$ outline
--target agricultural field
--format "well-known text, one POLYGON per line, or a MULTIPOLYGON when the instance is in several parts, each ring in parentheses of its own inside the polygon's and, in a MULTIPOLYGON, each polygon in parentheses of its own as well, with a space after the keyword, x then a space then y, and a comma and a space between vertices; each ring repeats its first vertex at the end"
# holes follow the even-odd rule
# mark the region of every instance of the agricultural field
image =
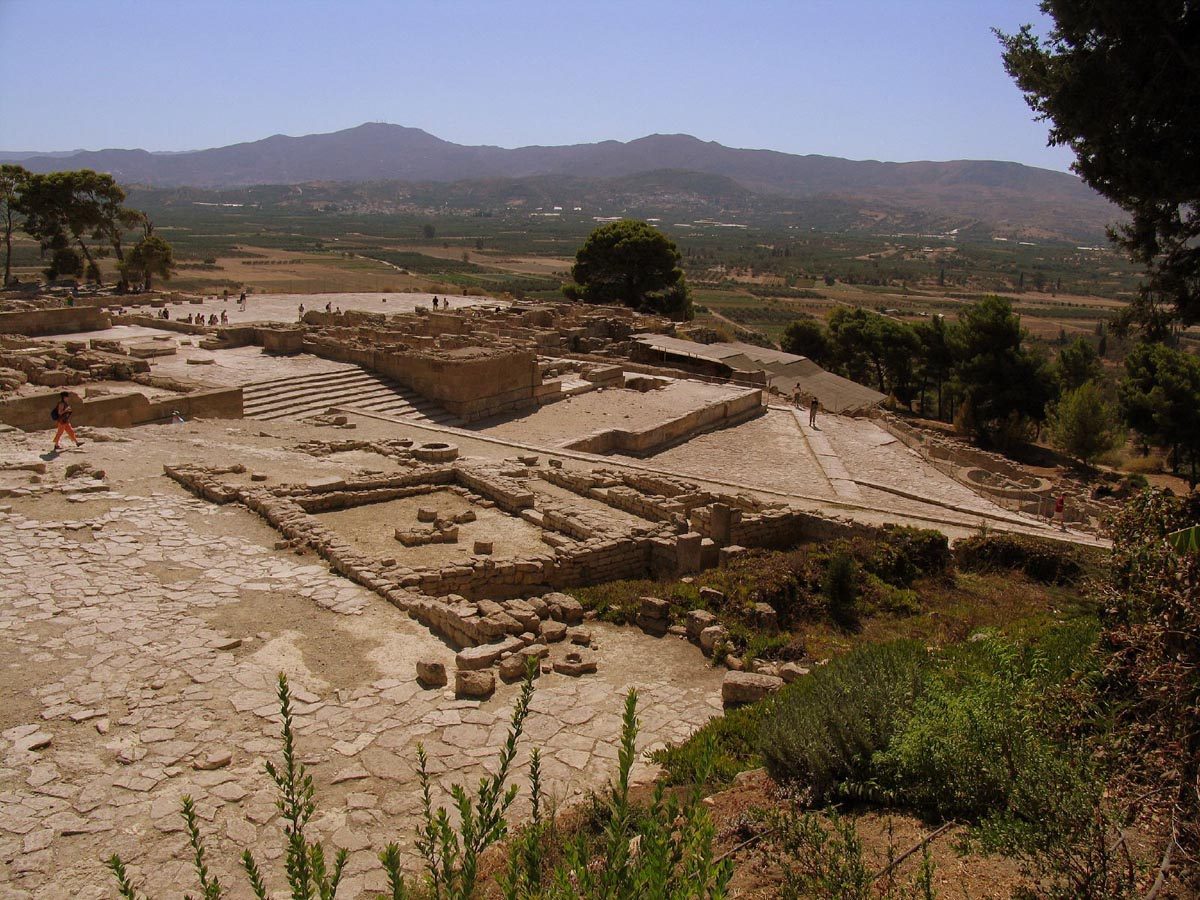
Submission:
MULTIPOLYGON (((968 230, 937 234, 877 234, 857 229, 825 231, 764 216, 691 219, 682 209, 502 206, 483 208, 364 206, 353 211, 313 198, 307 206, 298 201, 295 188, 263 187, 234 192, 131 190, 130 204, 148 211, 159 234, 172 243, 179 268, 170 287, 189 292, 439 291, 536 299, 558 299, 577 248, 600 221, 627 214, 645 217, 677 241, 701 322, 726 337, 776 344, 790 321, 805 314, 823 318, 839 306, 860 306, 913 322, 937 314, 952 316, 985 293, 1008 295, 1034 340, 1050 342, 1092 333, 1113 318, 1136 289, 1139 274, 1098 236, 1094 245, 1024 241, 968 230)), ((14 246, 15 271, 21 279, 34 278, 41 266, 34 242, 20 236, 14 246)), ((116 272, 111 258, 101 261, 107 278, 116 272)))

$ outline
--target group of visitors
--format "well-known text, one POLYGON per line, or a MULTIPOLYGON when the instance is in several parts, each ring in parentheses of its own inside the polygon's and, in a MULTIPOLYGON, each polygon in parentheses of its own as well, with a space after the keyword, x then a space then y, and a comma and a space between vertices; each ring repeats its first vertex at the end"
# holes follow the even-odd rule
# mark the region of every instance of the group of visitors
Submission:
POLYGON ((215 313, 209 314, 206 322, 205 315, 201 312, 194 314, 188 314, 182 321, 187 324, 204 325, 214 326, 219 324, 223 325, 228 323, 229 321, 227 312, 223 310, 219 316, 215 313))
POLYGON ((432 305, 435 310, 439 308, 439 302, 440 302, 442 308, 448 310, 450 307, 450 302, 449 298, 443 298, 439 301, 439 297, 435 295, 433 298, 432 305))

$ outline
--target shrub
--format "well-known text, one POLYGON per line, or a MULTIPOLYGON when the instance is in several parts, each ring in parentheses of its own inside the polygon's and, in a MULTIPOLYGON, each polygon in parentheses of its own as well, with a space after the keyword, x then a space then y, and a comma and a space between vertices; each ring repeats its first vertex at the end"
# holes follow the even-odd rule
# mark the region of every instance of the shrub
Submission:
POLYGON ((859 611, 858 606, 859 593, 858 580, 858 568, 852 557, 845 553, 839 553, 830 560, 823 582, 823 591, 827 599, 829 614, 832 620, 843 628, 849 628, 857 624, 859 611))
POLYGON ((921 863, 912 879, 901 883, 894 874, 898 860, 889 827, 887 878, 875 875, 868 866, 862 842, 854 820, 831 809, 822 814, 812 813, 793 801, 767 812, 763 823, 770 829, 768 841, 772 854, 783 873, 782 900, 818 897, 828 900, 933 900, 937 895, 932 881, 935 869, 927 844, 922 847, 921 863))
POLYGON ((759 751, 759 733, 763 722, 773 715, 774 697, 758 703, 729 710, 723 715, 712 719, 681 744, 654 751, 650 758, 665 769, 665 782, 670 785, 697 784, 704 776, 714 785, 728 784, 740 772, 759 767, 762 763, 759 751), (706 776, 704 770, 706 763, 709 767, 706 776))
POLYGON ((863 560, 863 568, 895 587, 909 587, 917 577, 933 577, 945 575, 952 569, 953 559, 946 536, 937 530, 890 525, 885 527, 880 539, 871 543, 869 552, 863 560))
POLYGON ((1020 797, 1027 803, 1039 796, 1043 785, 1059 779, 1069 754, 1048 724, 1053 715, 1054 688, 1074 671, 1086 667, 1086 660, 1095 645, 1095 628, 1065 628, 1034 645, 1022 646, 996 636, 956 645, 939 656, 911 710, 904 713, 889 745, 874 756, 871 777, 863 791, 937 817, 954 817, 975 821, 996 813, 1013 811, 1020 797))
POLYGON ((871 755, 887 746, 903 711, 910 707, 920 693, 929 656, 921 645, 906 640, 859 647, 812 671, 810 675, 784 688, 772 701, 771 715, 764 716, 759 735, 759 748, 769 773, 778 780, 800 782, 818 802, 830 794, 839 782, 848 779, 861 780, 868 772, 871 755))
POLYGON ((992 571, 1008 569, 1022 572, 1035 580, 1050 584, 1070 585, 1077 583, 1094 564, 1096 554, 1074 545, 1027 535, 989 532, 962 539, 955 545, 955 553, 959 567, 965 571, 992 571))

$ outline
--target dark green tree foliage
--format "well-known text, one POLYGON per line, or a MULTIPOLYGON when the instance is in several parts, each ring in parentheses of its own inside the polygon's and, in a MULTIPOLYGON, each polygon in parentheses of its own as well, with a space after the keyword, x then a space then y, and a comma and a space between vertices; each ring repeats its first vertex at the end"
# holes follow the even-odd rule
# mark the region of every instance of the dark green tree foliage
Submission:
POLYGON ((1100 377, 1102 370, 1096 350, 1089 341, 1082 337, 1076 337, 1074 341, 1062 349, 1054 366, 1055 374, 1061 390, 1066 391, 1078 389, 1088 382, 1100 377))
POLYGON ((1184 473, 1193 487, 1200 481, 1200 358, 1162 345, 1140 344, 1129 353, 1125 361, 1126 375, 1118 387, 1118 399, 1125 422, 1143 437, 1147 443, 1168 448, 1175 471, 1184 473))
POLYGON ((1044 365, 1023 346, 1023 334, 1018 316, 1014 314, 1008 299, 990 295, 968 308, 960 317, 958 358, 954 379, 970 411, 965 424, 977 436, 988 441, 1000 441, 1006 429, 1027 421, 1042 422, 1050 392, 1050 380, 1044 365))
POLYGON ((64 274, 65 250, 77 251, 86 264, 85 274, 89 279, 100 281, 100 272, 97 259, 107 254, 107 248, 101 244, 88 242, 105 241, 110 243, 124 212, 124 192, 109 175, 86 170, 31 175, 25 183, 19 202, 19 211, 25 215, 24 230, 39 241, 43 254, 51 252, 51 270, 58 274, 64 274))
POLYGON ((147 235, 132 250, 122 266, 123 276, 129 279, 140 279, 144 282, 146 289, 150 289, 153 277, 158 276, 168 281, 174 270, 172 246, 156 235, 147 235))
POLYGON ((951 378, 955 361, 954 333, 955 325, 947 323, 943 316, 938 315, 926 322, 918 323, 914 328, 919 346, 920 362, 920 392, 922 399, 922 413, 925 411, 924 393, 927 387, 933 386, 937 396, 937 416, 943 417, 944 386, 951 378))
POLYGON ((1084 181, 1129 213, 1130 221, 1109 234, 1150 274, 1126 319, 1142 326, 1152 337, 1165 334, 1173 321, 1186 325, 1200 323, 1200 115, 1200 6, 1192 0, 1043 0, 1041 8, 1055 24, 1044 40, 1027 25, 1014 35, 1000 34, 1005 65, 1034 111, 1051 122, 1050 143, 1069 146, 1077 157, 1073 167, 1084 181))
POLYGON ((1118 415, 1112 405, 1106 401, 1096 382, 1089 381, 1078 387, 1066 390, 1053 408, 1050 417, 1050 433, 1055 445, 1084 463, 1089 464, 1121 443, 1124 437, 1118 426, 1118 415))
POLYGON ((1 164, 0 169, 0 216, 3 220, 5 255, 3 278, 0 282, 0 287, 5 286, 9 283, 11 275, 11 241, 13 232, 16 226, 19 199, 31 173, 17 164, 1 164))
POLYGON ((820 365, 825 366, 833 362, 833 348, 828 331, 820 322, 813 318, 802 318, 791 322, 784 331, 781 342, 781 348, 786 352, 806 357, 820 365))
POLYGON ((600 304, 620 304, 680 320, 691 319, 694 314, 683 271, 679 266, 681 257, 675 244, 662 233, 645 222, 626 219, 597 228, 577 252, 576 262, 571 271, 573 282, 563 286, 563 293, 571 299, 600 304))

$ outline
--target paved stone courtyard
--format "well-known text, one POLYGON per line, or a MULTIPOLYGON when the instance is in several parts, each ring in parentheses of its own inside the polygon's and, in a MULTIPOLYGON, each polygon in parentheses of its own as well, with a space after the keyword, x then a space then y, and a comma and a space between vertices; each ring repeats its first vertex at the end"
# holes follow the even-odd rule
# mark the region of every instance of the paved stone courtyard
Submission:
MULTIPOLYGON (((282 838, 262 762, 277 755, 278 715, 273 686, 280 670, 291 678, 303 757, 315 776, 319 802, 315 833, 351 853, 345 897, 384 887, 373 850, 395 839, 410 852, 419 799, 414 772, 416 743, 424 742, 439 784, 477 781, 502 741, 516 686, 502 686, 488 702, 455 700, 452 692, 423 690, 413 676, 417 657, 438 657, 452 665, 454 651, 380 599, 307 558, 272 549, 276 534, 244 510, 196 501, 161 477, 131 486, 110 472, 111 492, 17 496, 0 519, 0 633, 6 701, 0 719, 0 894, 16 897, 112 897, 112 884, 100 861, 115 850, 130 862, 147 890, 160 895, 189 883, 178 800, 185 793, 195 798, 215 868, 226 884, 239 885, 235 854, 248 846, 264 861, 278 862, 282 838)), ((601 662, 599 674, 578 679, 549 674, 541 678, 526 732, 544 749, 543 767, 551 795, 564 802, 603 785, 615 767, 620 708, 628 687, 641 692, 642 748, 681 739, 720 710, 720 678, 686 642, 591 623, 601 662)), ((86 447, 93 462, 109 457, 119 471, 129 445, 110 443, 86 447)), ((166 453, 162 428, 137 446, 151 457, 166 453)), ((9 439, 4 452, 27 457, 28 438, 9 439)))
MULTIPOLYGON (((675 432, 643 456, 597 455, 563 448, 598 429, 640 432, 734 401, 743 391, 681 378, 642 393, 605 359, 573 362, 509 348, 511 359, 480 357, 497 379, 508 365, 527 364, 538 389, 570 389, 570 399, 458 425, 346 387, 349 364, 309 353, 277 357, 258 345, 206 346, 194 335, 121 325, 70 339, 152 339, 176 351, 155 359, 145 390, 153 397, 200 370, 209 386, 232 387, 279 379, 279 394, 305 401, 302 412, 267 416, 267 399, 245 406, 248 418, 84 431, 85 448, 48 455, 49 433, 0 432, 0 840, 0 897, 101 898, 115 893, 102 860, 117 851, 150 896, 177 895, 192 883, 178 801, 186 794, 195 799, 214 872, 241 896, 240 850, 250 847, 281 889, 282 832, 264 762, 278 756, 277 675, 291 680, 302 759, 314 775, 319 805, 312 834, 351 855, 340 897, 369 896, 386 887, 376 851, 396 840, 415 869, 414 831, 421 805, 414 760, 423 743, 443 801, 450 783, 475 784, 494 762, 519 688, 503 683, 487 701, 458 699, 453 688, 425 689, 416 679, 417 661, 464 667, 452 647, 403 611, 400 587, 424 590, 473 627, 508 612, 483 613, 505 570, 514 573, 508 603, 525 603, 525 582, 591 563, 610 580, 640 554, 704 552, 701 531, 736 509, 745 534, 765 539, 770 528, 813 520, 842 534, 890 523, 939 528, 954 539, 986 527, 1058 535, 1042 521, 1011 512, 952 478, 871 419, 823 416, 812 429, 804 413, 779 403, 675 432), (230 504, 164 476, 165 466, 220 474, 230 491, 257 488, 279 508, 293 502, 296 523, 321 502, 317 489, 383 491, 377 503, 328 507, 304 527, 329 526, 324 550, 289 533, 246 493, 230 504), (464 469, 432 492, 407 476, 425 477, 405 446, 450 444, 464 469), (463 514, 463 542, 404 546, 424 508, 432 518, 463 514), (379 564, 337 567, 353 548, 379 564)), ((722 676, 687 640, 587 621, 598 672, 572 678, 546 660, 518 761, 522 772, 532 742, 542 747, 544 783, 554 803, 571 803, 604 786, 615 769, 621 708, 630 687, 640 692, 641 750, 681 741, 721 710, 722 676)), ((253 297, 253 315, 292 321, 296 303, 324 307, 325 297, 253 297)), ((515 311, 505 332, 544 326, 545 311, 515 311)), ((381 295, 340 295, 344 309, 383 308, 381 295)), ((93 381, 96 396, 131 391, 134 381, 93 381)), ((210 299, 183 310, 235 309, 235 303, 210 299)), ((388 307, 421 308, 431 297, 410 296, 388 307)), ((362 335, 340 325, 333 330, 352 346, 362 335)), ((563 652, 565 624, 547 618, 563 652)), ((402 336, 416 344, 435 340, 418 329, 402 336)), ((654 768, 640 760, 634 775, 649 780, 654 768)), ((506 636, 531 650, 539 636, 506 636)))

